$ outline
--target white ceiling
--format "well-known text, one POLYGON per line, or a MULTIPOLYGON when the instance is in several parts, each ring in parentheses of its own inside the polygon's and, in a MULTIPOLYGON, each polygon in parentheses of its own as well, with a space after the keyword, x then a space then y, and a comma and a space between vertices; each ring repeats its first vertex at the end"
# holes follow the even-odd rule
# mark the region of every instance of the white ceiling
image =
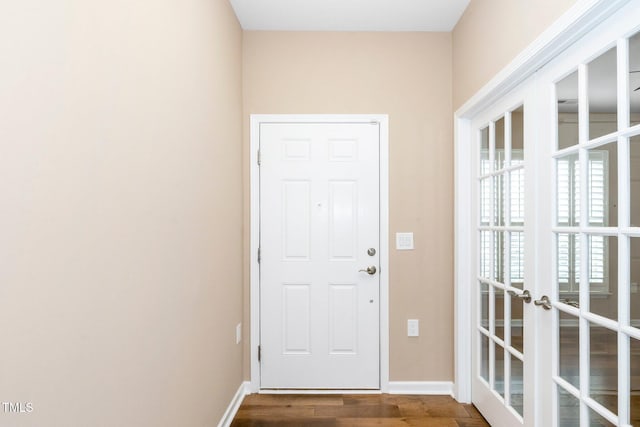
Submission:
POLYGON ((463 13, 470 0, 229 0, 244 30, 314 31, 451 31, 463 13))

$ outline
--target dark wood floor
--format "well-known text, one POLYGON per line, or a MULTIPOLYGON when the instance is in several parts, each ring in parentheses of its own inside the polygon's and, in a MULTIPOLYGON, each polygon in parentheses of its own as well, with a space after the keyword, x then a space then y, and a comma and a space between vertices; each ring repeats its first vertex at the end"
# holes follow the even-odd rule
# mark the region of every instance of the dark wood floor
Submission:
POLYGON ((334 426, 347 427, 360 427, 371 426, 394 427, 475 427, 490 426, 473 406, 459 403, 449 396, 429 396, 379 395, 284 395, 254 394, 246 396, 233 422, 230 427, 266 426, 291 427, 330 427, 334 426))

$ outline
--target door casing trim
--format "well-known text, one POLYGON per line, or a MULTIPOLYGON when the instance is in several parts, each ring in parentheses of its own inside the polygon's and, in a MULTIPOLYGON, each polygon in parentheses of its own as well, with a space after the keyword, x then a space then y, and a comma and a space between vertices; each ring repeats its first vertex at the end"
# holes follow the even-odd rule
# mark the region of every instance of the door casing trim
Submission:
POLYGON ((259 138, 259 128, 261 123, 370 123, 376 120, 380 125, 380 245, 379 252, 380 276, 380 392, 386 392, 389 388, 389 196, 389 135, 388 114, 363 114, 359 115, 343 114, 339 115, 327 114, 251 114, 250 119, 250 363, 251 371, 250 392, 260 392, 260 365, 258 361, 258 347, 260 340, 259 266, 257 256, 259 244, 259 191, 260 185, 258 160, 259 138))
POLYGON ((472 348, 471 343, 473 330, 472 307, 472 298, 468 287, 476 280, 475 275, 474 250, 470 242, 471 233, 474 233, 474 209, 471 199, 472 190, 469 184, 474 178, 470 173, 473 160, 468 146, 473 138, 471 123, 473 117, 499 100, 572 45, 631 0, 578 0, 574 5, 463 105, 454 113, 454 205, 454 299, 455 339, 454 396, 459 402, 470 403, 472 395, 472 348))

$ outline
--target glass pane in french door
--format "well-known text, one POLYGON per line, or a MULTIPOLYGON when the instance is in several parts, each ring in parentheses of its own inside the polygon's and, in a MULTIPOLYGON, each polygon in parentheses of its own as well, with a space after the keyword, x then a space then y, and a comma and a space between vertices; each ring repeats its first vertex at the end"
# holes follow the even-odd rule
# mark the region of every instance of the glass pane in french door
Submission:
POLYGON ((523 294, 525 275, 524 250, 525 238, 524 227, 525 191, 524 163, 525 159, 524 140, 524 108, 521 106, 504 112, 478 130, 479 162, 478 193, 479 197, 477 218, 479 250, 477 295, 476 344, 477 376, 487 395, 506 410, 505 414, 513 419, 516 424, 522 424, 524 411, 524 328, 523 301, 519 296, 523 294))
POLYGON ((555 338, 552 368, 556 422, 558 426, 640 426, 640 303, 638 284, 640 280, 640 126, 640 82, 634 87, 635 68, 640 69, 640 35, 613 40, 595 56, 585 56, 585 60, 556 81, 556 142, 553 156, 555 163, 555 205, 553 270, 555 277, 551 301, 555 338))

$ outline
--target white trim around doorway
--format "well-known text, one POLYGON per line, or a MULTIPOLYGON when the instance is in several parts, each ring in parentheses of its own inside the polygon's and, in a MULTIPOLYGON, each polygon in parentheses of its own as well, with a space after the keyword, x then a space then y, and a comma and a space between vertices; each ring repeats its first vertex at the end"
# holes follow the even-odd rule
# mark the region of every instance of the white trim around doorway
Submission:
MULTIPOLYGON (((260 340, 259 267, 257 255, 259 244, 259 169, 258 164, 259 128, 261 123, 370 123, 376 120, 380 125, 380 299, 380 392, 389 392, 389 230, 389 124, 388 115, 380 114, 352 115, 325 115, 291 114, 281 115, 255 114, 250 116, 250 356, 251 378, 248 393, 260 393, 260 365, 258 361, 258 347, 260 340)), ((336 392, 344 393, 344 389, 336 392)), ((324 390, 325 393, 332 390, 324 390)))
POLYGON ((472 163, 472 151, 468 147, 472 139, 471 120, 475 115, 484 110, 524 82, 538 70, 631 0, 578 0, 574 5, 477 93, 454 113, 454 140, 455 169, 454 173, 455 203, 454 233, 455 245, 454 258, 455 307, 455 373, 454 396, 459 402, 471 403, 472 363, 471 335, 473 330, 471 317, 472 301, 469 286, 476 282, 475 272, 474 249, 470 243, 470 239, 475 230, 474 208, 471 200, 472 193, 471 184, 475 177, 471 177, 472 163))

